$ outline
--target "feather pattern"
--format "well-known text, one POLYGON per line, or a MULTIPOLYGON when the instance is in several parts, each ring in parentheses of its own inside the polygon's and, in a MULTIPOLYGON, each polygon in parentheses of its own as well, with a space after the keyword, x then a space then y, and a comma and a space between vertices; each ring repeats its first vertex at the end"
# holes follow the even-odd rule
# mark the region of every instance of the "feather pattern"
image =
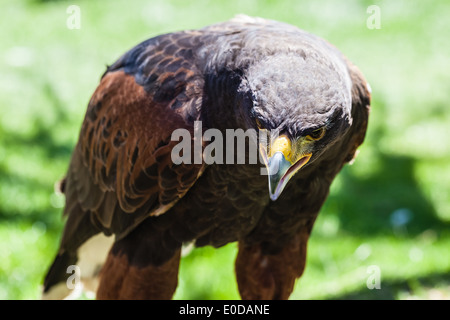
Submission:
MULTIPOLYGON (((302 274, 305 263, 307 241, 318 213, 328 194, 330 185, 344 164, 352 160, 358 147, 364 140, 369 115, 370 95, 366 82, 360 71, 335 48, 322 39, 287 24, 256 18, 241 16, 229 21, 196 30, 182 31, 155 37, 141 43, 126 53, 107 69, 90 100, 66 177, 62 184, 66 198, 65 214, 67 218, 59 252, 45 280, 44 293, 66 279, 65 266, 76 263, 79 247, 96 234, 114 235, 115 239, 100 278, 99 297, 108 299, 131 298, 170 298, 176 287, 180 250, 183 244, 194 241, 197 246, 211 245, 217 248, 233 241, 239 241, 239 253, 235 265, 239 289, 243 298, 288 299, 296 278, 302 274), (267 189, 267 177, 260 174, 261 164, 174 164, 171 158, 172 149, 178 142, 171 139, 172 131, 183 128, 194 137, 195 121, 201 121, 203 131, 213 128, 226 135, 226 130, 255 128, 255 114, 270 129, 280 129, 292 136, 300 136, 318 126, 327 125, 331 133, 318 144, 310 162, 293 177, 277 201, 270 201, 267 189)), ((198 150, 192 137, 191 159, 198 150)), ((201 152, 208 143, 202 142, 201 152)))

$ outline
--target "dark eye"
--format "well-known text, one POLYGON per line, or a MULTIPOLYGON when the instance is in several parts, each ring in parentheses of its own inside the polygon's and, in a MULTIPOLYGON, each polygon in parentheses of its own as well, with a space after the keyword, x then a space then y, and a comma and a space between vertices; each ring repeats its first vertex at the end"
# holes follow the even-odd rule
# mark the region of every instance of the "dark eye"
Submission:
POLYGON ((321 128, 313 131, 308 135, 307 136, 308 139, 314 140, 318 140, 322 139, 325 134, 325 128, 321 128))
POLYGON ((255 120, 256 124, 259 129, 263 129, 263 127, 259 119, 257 117, 255 120))

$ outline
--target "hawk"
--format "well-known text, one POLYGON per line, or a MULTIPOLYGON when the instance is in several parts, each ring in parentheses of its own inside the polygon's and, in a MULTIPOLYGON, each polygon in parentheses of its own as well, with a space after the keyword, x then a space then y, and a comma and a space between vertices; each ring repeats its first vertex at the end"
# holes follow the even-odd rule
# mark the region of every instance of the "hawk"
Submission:
MULTIPOLYGON (((231 20, 196 30, 182 31, 157 36, 137 45, 108 67, 90 100, 66 176, 60 185, 66 199, 64 214, 67 218, 58 253, 44 281, 43 298, 62 298, 70 292, 67 285, 69 266, 78 266, 85 288, 95 290, 98 299, 171 299, 177 287, 179 264, 183 245, 193 243, 198 246, 220 247, 231 242, 239 242, 235 270, 240 296, 244 299, 288 299, 305 266, 307 243, 315 220, 329 192, 330 184, 344 165, 352 160, 366 133, 370 103, 370 90, 362 73, 333 46, 316 36, 284 23, 239 15, 231 20), (184 157, 194 156, 199 144, 195 131, 199 122, 203 130, 214 129, 225 136, 228 129, 269 132, 267 142, 257 141, 263 163, 241 163, 193 161, 175 162, 172 156, 180 141, 173 138, 174 130, 181 129, 191 134, 189 142, 194 148, 182 151, 184 157)), ((213 140, 203 139, 200 143, 200 153, 213 140)), ((243 157, 248 160, 248 148, 243 157)))

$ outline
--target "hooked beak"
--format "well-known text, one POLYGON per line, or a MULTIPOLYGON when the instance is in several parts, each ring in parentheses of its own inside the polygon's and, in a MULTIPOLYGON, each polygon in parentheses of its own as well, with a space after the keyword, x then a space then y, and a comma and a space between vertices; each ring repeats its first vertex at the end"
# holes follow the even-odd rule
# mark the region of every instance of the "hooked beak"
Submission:
POLYGON ((308 154, 302 157, 293 165, 287 160, 282 152, 277 152, 268 160, 269 186, 270 198, 274 201, 278 199, 288 182, 295 173, 309 161, 311 154, 308 154))
POLYGON ((266 166, 268 170, 269 190, 271 200, 276 201, 291 178, 292 178, 297 171, 307 164, 313 153, 300 153, 300 156, 292 157, 291 142, 289 138, 285 135, 280 136, 271 144, 269 156, 266 160, 266 166))

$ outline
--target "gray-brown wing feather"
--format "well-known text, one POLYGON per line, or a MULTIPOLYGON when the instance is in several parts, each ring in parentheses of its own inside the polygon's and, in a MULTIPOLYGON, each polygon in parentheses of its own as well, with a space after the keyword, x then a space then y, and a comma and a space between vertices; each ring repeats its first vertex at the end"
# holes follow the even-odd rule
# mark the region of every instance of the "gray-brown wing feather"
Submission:
POLYGON ((175 165, 171 159, 171 150, 178 141, 171 141, 172 132, 176 129, 184 128, 193 134, 195 120, 199 118, 203 95, 203 81, 193 61, 192 46, 198 43, 193 34, 182 32, 153 38, 133 48, 108 69, 90 100, 80 133, 63 186, 66 202, 64 213, 67 217, 59 253, 45 280, 45 290, 65 278, 65 262, 76 260, 76 251, 84 242, 97 233, 115 234, 116 238, 122 238, 149 216, 163 214, 186 193, 202 173, 203 166, 198 164, 187 164, 175 165))

